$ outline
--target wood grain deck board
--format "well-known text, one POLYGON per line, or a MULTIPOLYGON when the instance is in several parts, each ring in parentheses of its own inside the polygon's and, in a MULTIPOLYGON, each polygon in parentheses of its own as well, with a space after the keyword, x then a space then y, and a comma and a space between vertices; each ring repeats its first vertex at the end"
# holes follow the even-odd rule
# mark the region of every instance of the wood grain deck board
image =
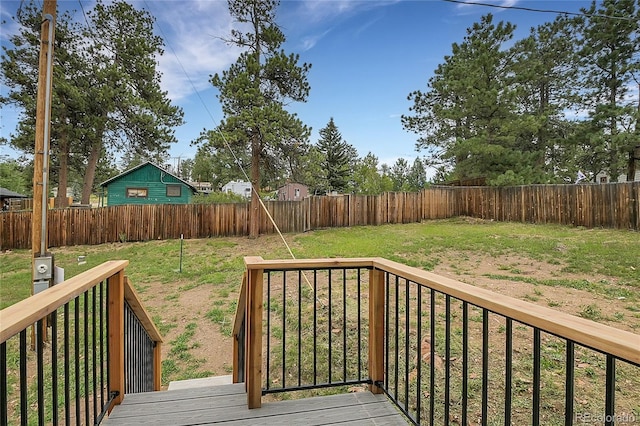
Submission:
POLYGON ((263 403, 261 408, 249 410, 247 406, 243 383, 210 387, 127 395, 122 404, 114 409, 110 416, 103 424, 110 426, 138 425, 151 424, 155 426, 170 425, 180 426, 221 424, 238 426, 243 425, 273 425, 294 424, 315 425, 348 424, 371 425, 406 425, 407 421, 385 396, 363 392, 263 403))

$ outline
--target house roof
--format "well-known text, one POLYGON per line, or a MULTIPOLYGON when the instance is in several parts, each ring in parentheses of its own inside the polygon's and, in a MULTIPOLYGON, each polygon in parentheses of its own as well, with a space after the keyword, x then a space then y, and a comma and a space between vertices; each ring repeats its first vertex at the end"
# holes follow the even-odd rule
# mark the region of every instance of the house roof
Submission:
POLYGON ((5 198, 27 198, 27 196, 7 189, 5 188, 0 187, 0 197, 5 198))
POLYGON ((147 165, 150 165, 169 175, 173 177, 182 183, 183 183, 193 190, 194 192, 198 192, 198 189, 189 183, 172 173, 162 168, 155 164, 150 161, 145 162, 140 164, 119 174, 119 175, 113 177, 101 183, 100 186, 102 187, 106 186, 112 182, 121 178, 147 165))

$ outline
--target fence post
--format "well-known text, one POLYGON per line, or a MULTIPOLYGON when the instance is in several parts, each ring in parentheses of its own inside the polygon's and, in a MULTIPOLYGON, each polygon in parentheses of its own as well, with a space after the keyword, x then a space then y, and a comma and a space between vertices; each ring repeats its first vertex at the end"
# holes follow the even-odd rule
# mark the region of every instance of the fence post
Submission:
POLYGON ((373 383, 369 385, 369 391, 375 394, 382 393, 382 389, 376 384, 384 380, 384 303, 385 296, 384 279, 384 271, 373 268, 369 274, 369 367, 370 377, 373 383))
POLYGON ((124 395, 125 376, 124 359, 124 271, 122 270, 107 279, 108 293, 108 313, 109 323, 108 327, 109 369, 109 392, 117 391, 119 393, 110 409, 122 402, 124 395))
POLYGON ((262 384, 262 331, 263 309, 263 275, 264 271, 261 269, 248 269, 248 284, 246 306, 247 319, 246 324, 247 354, 246 382, 247 390, 247 398, 248 408, 261 408, 262 384))

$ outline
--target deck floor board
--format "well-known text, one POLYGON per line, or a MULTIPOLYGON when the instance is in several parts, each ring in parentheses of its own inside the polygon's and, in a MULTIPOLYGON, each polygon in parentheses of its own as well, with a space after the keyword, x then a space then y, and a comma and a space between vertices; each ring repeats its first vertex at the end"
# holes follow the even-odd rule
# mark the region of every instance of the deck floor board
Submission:
POLYGON ((293 425, 297 424, 312 425, 350 424, 361 425, 406 425, 407 421, 384 395, 374 395, 368 392, 361 392, 273 402, 264 402, 261 408, 249 410, 247 406, 244 384, 227 385, 127 395, 120 406, 115 407, 108 419, 102 423, 108 426, 119 426, 152 424, 156 426, 171 425, 179 426, 223 424, 228 425, 293 425))

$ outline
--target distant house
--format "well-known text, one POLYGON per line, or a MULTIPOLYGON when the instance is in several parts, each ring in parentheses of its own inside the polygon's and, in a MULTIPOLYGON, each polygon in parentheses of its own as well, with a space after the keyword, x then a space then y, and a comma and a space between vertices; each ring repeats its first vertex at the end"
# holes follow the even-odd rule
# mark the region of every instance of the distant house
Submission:
MULTIPOLYGON (((622 182, 626 182, 627 178, 626 174, 622 174, 617 177, 617 179, 612 179, 611 176, 604 172, 601 172, 596 175, 595 179, 596 183, 601 183, 622 182)), ((640 181, 640 170, 636 170, 634 181, 640 181)))
POLYGON ((205 194, 209 194, 209 193, 213 192, 213 186, 211 182, 190 182, 191 185, 198 190, 198 192, 205 194))
POLYGON ((289 183, 279 188, 277 192, 277 196, 279 201, 299 201, 308 196, 309 195, 309 191, 307 186, 297 183, 289 183))
POLYGON ((0 205, 3 210, 9 210, 10 208, 11 200, 14 200, 27 198, 27 196, 18 193, 4 188, 0 187, 0 205))
POLYGON ((230 181, 222 187, 222 192, 235 194, 246 198, 250 198, 251 196, 252 187, 250 182, 240 181, 230 181))
POLYGON ((145 162, 118 175, 100 184, 106 194, 106 205, 111 206, 129 204, 188 204, 192 197, 197 191, 195 187, 180 178, 150 162, 145 162))

